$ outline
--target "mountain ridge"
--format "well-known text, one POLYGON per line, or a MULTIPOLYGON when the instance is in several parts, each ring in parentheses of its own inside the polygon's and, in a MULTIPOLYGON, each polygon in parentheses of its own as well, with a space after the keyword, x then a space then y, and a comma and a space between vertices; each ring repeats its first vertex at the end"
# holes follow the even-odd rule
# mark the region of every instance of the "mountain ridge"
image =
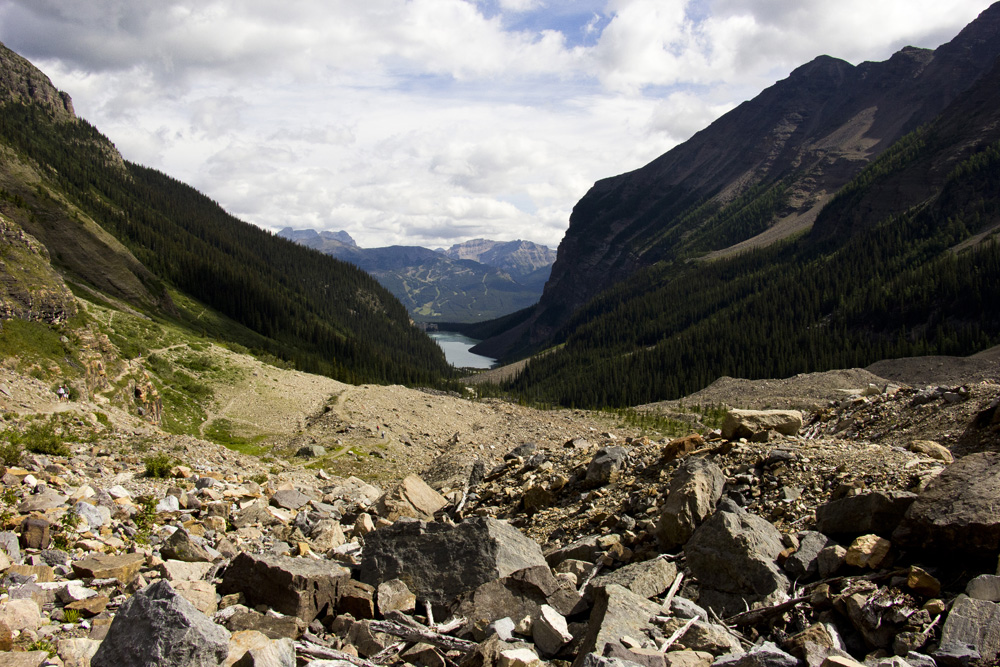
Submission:
POLYGON ((483 350, 492 356, 515 356, 552 342, 575 310, 615 283, 656 262, 694 257, 741 243, 786 221, 784 232, 768 240, 771 244, 808 228, 826 202, 876 156, 901 137, 931 119, 989 69, 1000 52, 1000 5, 994 4, 949 42, 934 51, 905 47, 884 62, 853 65, 829 56, 820 56, 726 114, 682 144, 637 170, 598 181, 573 209, 568 230, 559 247, 549 283, 532 318, 520 327, 484 343, 483 350))

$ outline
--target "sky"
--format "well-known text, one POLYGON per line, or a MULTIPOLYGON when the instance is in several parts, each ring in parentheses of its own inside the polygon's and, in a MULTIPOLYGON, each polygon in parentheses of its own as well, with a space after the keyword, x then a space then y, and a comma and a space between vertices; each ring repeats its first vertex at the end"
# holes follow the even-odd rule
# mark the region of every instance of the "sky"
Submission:
POLYGON ((885 59, 904 45, 934 48, 953 37, 991 3, 979 0, 481 0, 0 0, 0 41, 33 62, 73 98, 75 110, 111 139, 127 160, 156 168, 199 189, 239 218, 268 229, 347 230, 363 248, 398 244, 445 247, 474 238, 524 239, 556 247, 568 226, 572 207, 597 180, 639 168, 819 54, 854 62, 885 59))

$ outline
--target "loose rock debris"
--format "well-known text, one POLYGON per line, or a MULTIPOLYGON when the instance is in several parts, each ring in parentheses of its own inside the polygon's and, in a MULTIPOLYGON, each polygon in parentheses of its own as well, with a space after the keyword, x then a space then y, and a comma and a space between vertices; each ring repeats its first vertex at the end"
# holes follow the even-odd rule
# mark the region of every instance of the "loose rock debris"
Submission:
POLYGON ((996 665, 1000 651, 1000 507, 999 387, 985 384, 947 388, 868 387, 812 413, 731 411, 726 430, 667 442, 589 433, 556 446, 519 445, 498 466, 458 447, 391 488, 378 489, 361 480, 302 470, 253 481, 253 464, 223 450, 174 469, 170 484, 144 479, 139 462, 82 448, 69 457, 33 455, 1 477, 7 508, 0 533, 0 663, 23 665, 293 665, 465 667, 698 667, 712 665, 996 665), (948 424, 936 440, 931 423, 948 424))

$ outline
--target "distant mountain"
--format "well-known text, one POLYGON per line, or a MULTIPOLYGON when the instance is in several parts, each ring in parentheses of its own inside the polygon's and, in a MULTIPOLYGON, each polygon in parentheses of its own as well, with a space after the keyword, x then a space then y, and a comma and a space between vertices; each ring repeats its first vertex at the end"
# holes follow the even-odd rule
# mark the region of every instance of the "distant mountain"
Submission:
POLYGON ((421 322, 464 323, 488 320, 521 310, 536 303, 548 278, 554 253, 546 247, 525 241, 499 242, 480 239, 457 245, 448 250, 432 250, 417 246, 393 246, 378 248, 362 248, 333 239, 332 233, 285 228, 278 235, 358 266, 371 274, 406 306, 414 320, 421 322))
MULTIPOLYGON (((76 117, 69 96, 55 89, 48 78, 22 57, 0 45, 0 233, 4 261, 0 263, 0 317, 56 324, 81 315, 77 307, 78 297, 185 328, 310 371, 324 373, 345 381, 435 384, 451 372, 439 348, 410 322, 407 312, 393 296, 363 271, 293 244, 233 217, 200 192, 161 173, 123 160, 113 144, 85 121, 76 117)), ((121 342, 134 351, 143 349, 135 339, 121 342)))
POLYGON ((682 144, 638 170, 599 181, 575 206, 548 285, 535 311, 524 323, 487 343, 482 349, 494 356, 517 356, 546 346, 569 333, 566 327, 575 313, 602 292, 660 262, 682 262, 698 257, 717 258, 773 244, 811 230, 823 208, 870 163, 909 133, 930 122, 991 69, 1000 51, 1000 7, 993 5, 949 43, 933 50, 906 47, 884 62, 867 62, 856 66, 828 56, 819 57, 725 115, 682 144))
POLYGON ((324 244, 331 243, 336 243, 351 247, 357 247, 356 243, 349 233, 343 230, 335 232, 327 231, 317 231, 312 229, 300 230, 295 230, 289 227, 281 229, 278 235, 305 246, 319 250, 323 250, 324 244))
POLYGON ((929 354, 967 354, 1000 342, 1000 267, 1000 4, 995 4, 947 44, 934 51, 906 48, 885 62, 853 65, 823 55, 643 168, 598 182, 576 206, 540 304, 473 350, 484 354, 512 358, 561 343, 557 349, 533 361, 509 388, 532 399, 580 406, 599 404, 631 405, 689 394, 720 376, 783 377, 806 371, 866 365, 883 358, 929 354))

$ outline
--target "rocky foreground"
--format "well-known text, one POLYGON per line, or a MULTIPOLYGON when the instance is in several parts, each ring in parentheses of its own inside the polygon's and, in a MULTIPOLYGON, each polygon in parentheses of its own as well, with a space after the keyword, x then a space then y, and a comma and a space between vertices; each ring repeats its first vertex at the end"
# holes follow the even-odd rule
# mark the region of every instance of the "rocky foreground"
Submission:
POLYGON ((963 387, 868 386, 815 412, 731 410, 722 430, 668 441, 586 432, 557 445, 523 442, 497 465, 478 458, 474 450, 455 448, 385 492, 363 481, 303 468, 269 474, 257 463, 223 449, 192 449, 166 481, 148 476, 150 463, 95 445, 73 445, 67 456, 28 454, 2 475, 4 513, 0 535, 0 665, 239 665, 536 667, 545 663, 576 667, 675 667, 775 665, 991 665, 1000 657, 1000 387, 986 382, 963 387))

